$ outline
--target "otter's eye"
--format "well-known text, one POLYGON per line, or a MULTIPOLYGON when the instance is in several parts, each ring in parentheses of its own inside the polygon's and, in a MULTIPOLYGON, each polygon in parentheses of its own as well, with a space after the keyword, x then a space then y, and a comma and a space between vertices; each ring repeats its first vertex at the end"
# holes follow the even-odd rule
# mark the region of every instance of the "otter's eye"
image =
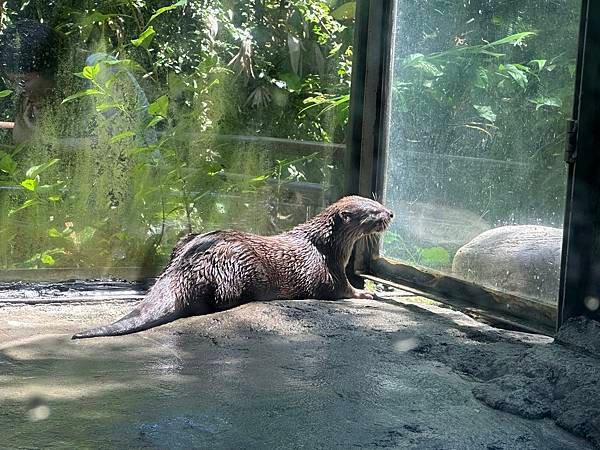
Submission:
POLYGON ((350 222, 352 219, 352 214, 351 212, 346 210, 347 211, 341 211, 340 213, 340 217, 341 217, 343 222, 346 223, 350 222))

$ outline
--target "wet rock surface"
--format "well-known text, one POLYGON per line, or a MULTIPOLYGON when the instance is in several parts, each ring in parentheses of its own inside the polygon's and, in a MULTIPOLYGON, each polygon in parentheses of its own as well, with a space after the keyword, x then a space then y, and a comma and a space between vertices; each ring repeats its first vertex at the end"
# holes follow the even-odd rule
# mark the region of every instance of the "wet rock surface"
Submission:
POLYGON ((5 448, 282 448, 549 449, 586 449, 598 444, 598 407, 600 402, 594 377, 600 367, 598 357, 545 337, 495 329, 479 323, 457 312, 426 303, 405 299, 401 301, 280 301, 250 304, 218 314, 185 319, 145 332, 128 336, 71 341, 69 336, 75 331, 114 320, 130 310, 134 303, 125 301, 95 304, 0 306, 0 424, 5 448))

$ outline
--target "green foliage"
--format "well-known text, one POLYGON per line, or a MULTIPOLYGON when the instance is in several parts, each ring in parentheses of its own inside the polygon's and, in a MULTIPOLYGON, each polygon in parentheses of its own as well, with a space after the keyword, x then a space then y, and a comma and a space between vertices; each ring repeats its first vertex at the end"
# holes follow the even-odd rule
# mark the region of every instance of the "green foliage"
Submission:
POLYGON ((481 117, 487 120, 492 123, 496 121, 496 114, 495 114, 490 106, 478 105, 473 105, 474 109, 476 110, 480 117, 481 117))
POLYGON ((0 171, 1 171, 9 175, 11 175, 15 172, 17 168, 17 164, 13 159, 10 154, 6 153, 7 152, 0 151, 0 171))
POLYGON ((573 0, 520 2, 449 2, 442 0, 418 2, 399 0, 392 83, 392 125, 390 129, 390 154, 388 158, 388 194, 414 215, 403 224, 392 223, 394 234, 387 237, 386 251, 390 255, 430 267, 450 269, 452 255, 464 243, 449 232, 457 226, 448 211, 467 223, 472 221, 476 230, 512 224, 541 224, 560 227, 564 213, 565 169, 563 154, 566 127, 565 120, 570 117, 574 93, 580 2, 573 0), (431 211, 437 207, 447 214, 437 217, 431 211), (428 217, 417 217, 420 212, 428 217))
POLYGON ((140 35, 138 38, 131 40, 132 44, 137 47, 142 46, 146 51, 149 47, 156 33, 152 26, 148 26, 140 35))
POLYGON ((159 8, 150 18, 147 23, 148 24, 150 23, 159 16, 164 13, 170 11, 179 7, 182 7, 187 5, 187 0, 181 0, 175 3, 175 4, 159 8))
POLYGON ((427 248, 421 248, 417 250, 419 254, 421 263, 427 266, 447 266, 450 262, 450 253, 445 248, 438 246, 427 248))
MULTIPOLYGON (((252 0, 233 2, 226 0, 183 0, 171 3, 157 0, 115 1, 74 0, 17 2, 9 0, 0 11, 0 29, 25 18, 46 22, 64 36, 67 50, 56 75, 56 90, 40 107, 34 133, 28 141, 15 145, 8 133, 0 135, 0 263, 5 268, 96 268, 99 274, 112 273, 105 268, 145 266, 155 272, 165 261, 179 235, 191 231, 199 232, 222 226, 265 232, 279 231, 304 220, 306 213, 297 206, 308 202, 288 187, 299 182, 334 190, 332 174, 342 169, 327 150, 297 154, 278 142, 262 141, 262 137, 305 141, 344 142, 351 69, 354 2, 307 0, 252 0)), ((2 120, 13 120, 24 98, 12 94, 7 80, 7 90, 0 85, 0 101, 5 108, 2 120)))
POLYGON ((449 250, 441 246, 424 247, 420 247, 413 242, 409 242, 401 234, 394 231, 388 231, 384 236, 384 247, 390 251, 396 257, 415 265, 420 265, 432 268, 439 269, 447 267, 451 262, 452 255, 449 250))

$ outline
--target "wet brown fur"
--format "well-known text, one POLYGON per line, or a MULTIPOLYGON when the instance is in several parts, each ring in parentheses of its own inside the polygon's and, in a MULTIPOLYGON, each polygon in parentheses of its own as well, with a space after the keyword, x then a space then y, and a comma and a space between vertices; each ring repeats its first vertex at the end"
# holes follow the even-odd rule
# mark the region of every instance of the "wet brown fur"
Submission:
POLYGON ((394 214, 376 201, 352 195, 336 202, 308 221, 285 233, 273 236, 262 236, 233 230, 215 231, 200 235, 191 234, 181 239, 173 250, 169 264, 141 303, 131 313, 114 323, 74 335, 73 339, 127 334, 151 328, 186 316, 210 313, 240 305, 247 302, 277 299, 301 299, 373 298, 369 295, 352 287, 344 273, 354 244, 361 237, 383 231, 389 224, 394 214))

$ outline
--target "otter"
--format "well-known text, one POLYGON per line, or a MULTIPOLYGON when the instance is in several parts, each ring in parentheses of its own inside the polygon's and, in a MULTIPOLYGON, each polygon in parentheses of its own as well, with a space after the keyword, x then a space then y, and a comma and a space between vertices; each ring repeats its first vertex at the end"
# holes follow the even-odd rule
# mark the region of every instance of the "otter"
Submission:
POLYGON ((362 237, 385 231, 394 214, 378 202, 364 197, 350 196, 335 202, 311 219, 287 232, 273 236, 263 236, 232 230, 219 230, 201 234, 190 234, 182 238, 173 249, 169 263, 140 304, 130 313, 112 324, 75 334, 72 339, 123 335, 146 330, 187 316, 207 314, 231 308, 252 301, 264 301, 276 299, 314 299, 332 300, 344 298, 374 298, 371 294, 355 288, 349 283, 345 271, 354 243, 362 237))

